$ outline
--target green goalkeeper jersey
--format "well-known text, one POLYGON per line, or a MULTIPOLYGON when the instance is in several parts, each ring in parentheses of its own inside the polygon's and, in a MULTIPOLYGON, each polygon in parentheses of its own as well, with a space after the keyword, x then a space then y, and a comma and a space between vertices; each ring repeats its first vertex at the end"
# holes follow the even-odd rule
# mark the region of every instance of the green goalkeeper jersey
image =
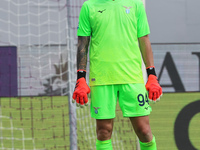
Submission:
POLYGON ((141 62, 142 62, 140 50, 138 44, 138 38, 149 34, 150 32, 145 10, 142 0, 89 0, 84 2, 80 12, 78 29, 77 34, 79 36, 91 36, 89 53, 90 65, 89 86, 102 85, 117 84, 140 83, 144 83, 143 79, 141 62))

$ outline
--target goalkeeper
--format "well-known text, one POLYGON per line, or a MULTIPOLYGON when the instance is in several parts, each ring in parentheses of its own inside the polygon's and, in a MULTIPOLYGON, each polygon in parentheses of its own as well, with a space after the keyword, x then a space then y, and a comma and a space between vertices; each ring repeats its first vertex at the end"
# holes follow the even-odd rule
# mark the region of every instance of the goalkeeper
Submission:
POLYGON ((96 118, 96 131, 97 135, 96 146, 96 150, 112 150, 111 138, 113 127, 113 120, 115 117, 115 112, 117 100, 118 100, 124 117, 129 117, 133 127, 140 141, 141 150, 157 150, 155 138, 151 131, 149 123, 149 115, 151 111, 151 107, 149 105, 149 99, 154 102, 158 101, 162 94, 162 90, 157 80, 153 59, 153 55, 149 38, 150 31, 144 6, 141 0, 87 0, 83 5, 80 12, 78 29, 77 33, 78 37, 77 62, 77 81, 73 96, 75 102, 82 107, 88 104, 88 99, 87 94, 91 92, 91 117, 96 118), (90 63, 89 86, 85 82, 88 47, 90 43, 89 57, 90 63), (148 80, 145 87, 142 74, 141 63, 142 61, 141 54, 147 68, 148 80))

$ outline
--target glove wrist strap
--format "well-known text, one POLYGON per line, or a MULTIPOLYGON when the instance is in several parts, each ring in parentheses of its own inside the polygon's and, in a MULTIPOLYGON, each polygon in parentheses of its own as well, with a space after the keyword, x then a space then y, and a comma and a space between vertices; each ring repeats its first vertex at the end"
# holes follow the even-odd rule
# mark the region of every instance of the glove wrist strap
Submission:
POLYGON ((151 67, 147 67, 146 69, 148 76, 151 75, 151 74, 156 76, 155 67, 156 66, 149 66, 151 67))
POLYGON ((77 70, 77 80, 83 77, 86 78, 86 70, 77 70))

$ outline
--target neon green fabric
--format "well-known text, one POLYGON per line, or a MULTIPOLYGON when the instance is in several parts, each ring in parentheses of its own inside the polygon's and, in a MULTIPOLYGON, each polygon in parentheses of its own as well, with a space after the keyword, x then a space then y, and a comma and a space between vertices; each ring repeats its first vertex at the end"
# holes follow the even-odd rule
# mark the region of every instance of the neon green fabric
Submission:
POLYGON ((147 143, 142 143, 140 140, 139 143, 140 141, 140 146, 141 150, 157 150, 156 142, 155 137, 154 135, 152 141, 147 143))
POLYGON ((124 117, 132 117, 145 116, 149 115, 152 109, 149 105, 148 97, 146 89, 144 85, 145 84, 137 83, 138 84, 132 83, 134 84, 120 84, 108 85, 92 86, 91 89, 91 100, 90 111, 91 117, 95 118, 96 119, 110 119, 115 118, 115 112, 116 108, 117 100, 118 99, 120 107, 122 111, 124 117))
POLYGON ((77 34, 79 36, 91 36, 89 55, 90 61, 90 78, 89 84, 90 86, 101 85, 115 84, 138 83, 144 83, 143 79, 141 65, 141 56, 140 51, 138 45, 138 38, 149 34, 150 32, 145 10, 143 4, 141 0, 87 0, 82 6, 79 18, 79 24, 77 34))
POLYGON ((112 145, 111 139, 109 140, 101 141, 97 139, 96 142, 96 150, 113 150, 112 145))

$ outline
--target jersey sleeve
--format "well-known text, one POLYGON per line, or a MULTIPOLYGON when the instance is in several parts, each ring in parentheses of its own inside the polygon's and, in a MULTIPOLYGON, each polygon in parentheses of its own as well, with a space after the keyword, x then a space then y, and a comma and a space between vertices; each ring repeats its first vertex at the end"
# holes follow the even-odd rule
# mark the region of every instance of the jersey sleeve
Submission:
POLYGON ((150 31, 148 22, 145 9, 143 3, 140 3, 139 5, 137 15, 138 13, 137 18, 138 16, 137 21, 137 34, 138 38, 146 35, 150 34, 150 31))
POLYGON ((86 2, 84 2, 84 4, 82 6, 79 17, 79 23, 77 29, 77 36, 90 36, 91 34, 91 27, 89 17, 89 10, 88 6, 86 2))

